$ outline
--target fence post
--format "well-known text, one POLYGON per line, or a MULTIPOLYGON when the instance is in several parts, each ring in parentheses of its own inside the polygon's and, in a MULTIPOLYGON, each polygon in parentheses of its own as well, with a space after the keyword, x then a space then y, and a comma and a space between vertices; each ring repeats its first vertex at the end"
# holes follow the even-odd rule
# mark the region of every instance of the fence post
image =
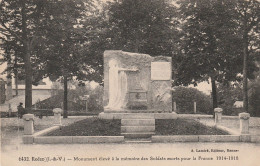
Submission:
POLYGON ((241 141, 246 142, 250 141, 251 139, 250 135, 249 134, 249 124, 250 114, 248 113, 242 112, 244 113, 240 113, 239 115, 240 123, 240 131, 241 137, 240 135, 241 141))
POLYGON ((34 141, 33 132, 34 134, 34 115, 32 114, 25 114, 23 115, 24 125, 24 134, 22 138, 24 144, 32 144, 34 141))
POLYGON ((215 115, 215 125, 216 125, 221 122, 223 109, 221 108, 216 108, 214 109, 215 115))
POLYGON ((60 108, 55 108, 54 110, 53 108, 54 118, 54 125, 61 125, 61 117, 62 109, 60 108))
POLYGON ((25 114, 23 115, 24 125, 24 135, 32 135, 34 132, 34 125, 33 127, 34 119, 34 115, 32 114, 25 114))
POLYGON ((194 101, 194 114, 196 114, 196 101, 194 101))

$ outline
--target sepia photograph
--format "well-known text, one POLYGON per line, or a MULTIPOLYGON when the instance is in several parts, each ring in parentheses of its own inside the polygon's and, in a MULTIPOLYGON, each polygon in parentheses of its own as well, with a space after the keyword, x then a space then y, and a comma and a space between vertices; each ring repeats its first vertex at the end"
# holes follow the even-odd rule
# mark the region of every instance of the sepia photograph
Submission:
POLYGON ((7 166, 126 166, 137 165, 188 166, 260 166, 260 38, 260 0, 254 0, 0 0, 0 103, 1 149, 0 166, 7 166))

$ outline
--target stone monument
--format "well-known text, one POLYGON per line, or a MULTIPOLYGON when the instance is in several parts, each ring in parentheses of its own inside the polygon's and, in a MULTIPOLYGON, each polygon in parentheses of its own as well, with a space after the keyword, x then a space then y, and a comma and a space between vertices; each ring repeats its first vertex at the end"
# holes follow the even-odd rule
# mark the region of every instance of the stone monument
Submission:
POLYGON ((104 109, 104 113, 171 113, 172 111, 171 82, 172 78, 171 74, 172 72, 171 65, 171 57, 160 56, 152 57, 147 54, 134 53, 126 52, 118 50, 109 50, 104 52, 104 94, 103 99, 104 109))

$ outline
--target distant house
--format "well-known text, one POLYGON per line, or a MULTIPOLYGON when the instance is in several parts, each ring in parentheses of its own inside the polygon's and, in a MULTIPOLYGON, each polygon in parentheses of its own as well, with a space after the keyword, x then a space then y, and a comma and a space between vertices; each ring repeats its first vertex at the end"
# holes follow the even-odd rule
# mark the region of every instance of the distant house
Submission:
MULTIPOLYGON (((0 78, 1 82, 1 92, 0 90, 1 96, 1 104, 0 108, 1 112, 9 110, 9 106, 10 106, 12 111, 16 112, 17 110, 17 106, 20 102, 25 103, 25 82, 21 80, 17 81, 17 87, 15 84, 15 80, 11 78, 7 78, 2 75, 0 76, 3 78, 0 78)), ((52 85, 53 83, 47 78, 41 81, 38 86, 32 86, 32 104, 35 104, 36 102, 44 100, 50 97, 53 89, 52 85)))
MULTIPOLYGON (((49 78, 45 78, 39 82, 37 86, 33 85, 32 88, 32 95, 51 95, 51 92, 53 83, 49 78)), ((18 95, 24 95, 25 93, 25 80, 17 80, 17 87, 18 95)), ((15 79, 12 79, 12 94, 13 96, 16 95, 16 90, 15 79)))
MULTIPOLYGON (((19 104, 19 102, 25 102, 25 81, 23 80, 18 80, 17 82, 17 86, 15 83, 15 79, 9 78, 2 76, 1 81, 1 104, 6 103, 11 103, 15 105, 19 104)), ((43 78, 45 79, 41 80, 37 86, 32 85, 32 104, 40 100, 40 101, 49 98, 51 95, 51 93, 53 89, 53 82, 48 78, 43 78)))

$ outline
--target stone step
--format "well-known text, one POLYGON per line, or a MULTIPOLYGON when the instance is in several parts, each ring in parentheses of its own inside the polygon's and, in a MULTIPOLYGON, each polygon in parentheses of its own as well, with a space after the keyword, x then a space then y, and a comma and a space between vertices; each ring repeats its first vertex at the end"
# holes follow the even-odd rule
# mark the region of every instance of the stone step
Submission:
POLYGON ((130 113, 128 114, 124 114, 123 118, 121 119, 154 119, 154 114, 152 113, 130 113))
POLYGON ((125 143, 151 143, 152 141, 151 140, 147 141, 142 141, 136 140, 132 140, 130 141, 125 141, 125 143))
POLYGON ((126 138, 152 138, 150 137, 156 133, 152 132, 143 132, 141 133, 121 133, 121 135, 122 135, 126 138))
POLYGON ((155 119, 122 119, 121 121, 121 125, 124 126, 154 126, 155 124, 155 119))
POLYGON ((121 132, 124 133, 133 133, 148 132, 154 132, 155 130, 155 126, 121 126, 121 132))
POLYGON ((150 138, 140 138, 142 139, 135 138, 133 139, 129 138, 131 139, 127 138, 125 139, 125 143, 151 143, 152 142, 150 138))

